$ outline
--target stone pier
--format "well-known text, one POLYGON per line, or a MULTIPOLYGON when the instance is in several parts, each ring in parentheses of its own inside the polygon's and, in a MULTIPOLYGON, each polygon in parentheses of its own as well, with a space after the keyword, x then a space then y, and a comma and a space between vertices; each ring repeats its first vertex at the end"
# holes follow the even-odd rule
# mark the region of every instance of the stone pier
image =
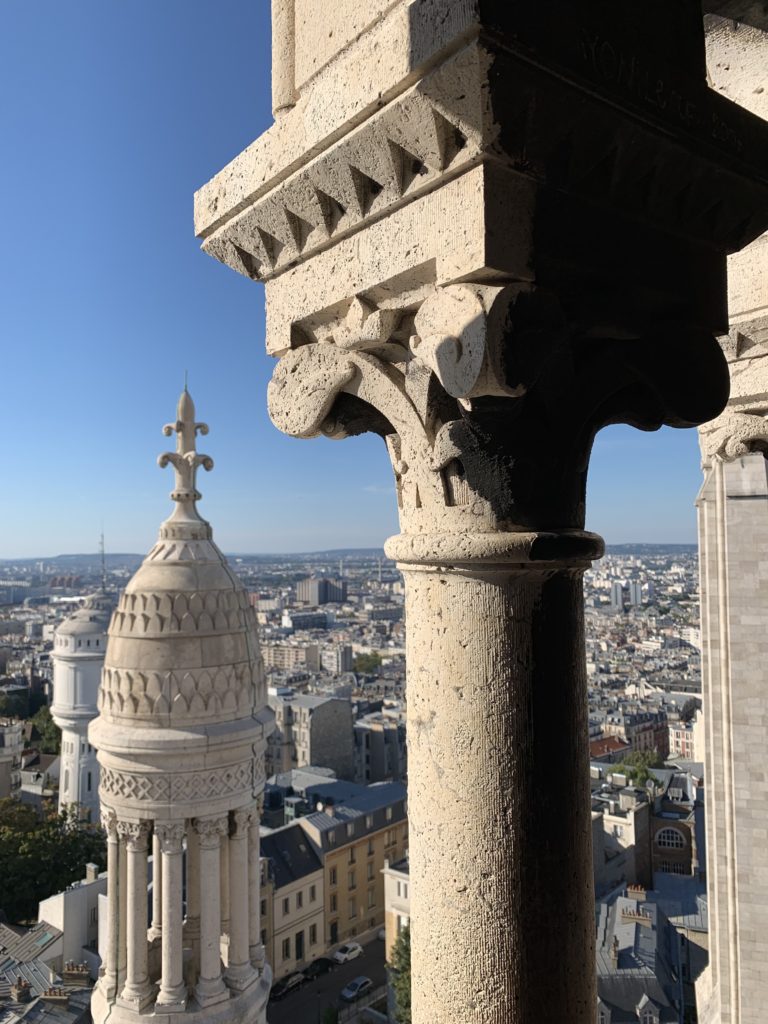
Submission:
POLYGON ((701 15, 693 5, 541 2, 515 5, 501 0, 377 0, 328 6, 320 31, 310 0, 273 3, 275 125, 196 194, 196 228, 206 252, 267 288, 267 349, 278 361, 267 397, 273 422, 291 436, 339 439, 369 430, 382 436, 391 460, 402 531, 386 545, 406 577, 413 1018, 415 1024, 593 1024, 596 1015, 581 574, 602 549, 601 539, 584 531, 586 479, 593 436, 606 424, 695 426, 719 414, 728 396, 728 369, 715 337, 727 328, 725 257, 756 237, 768 224, 764 124, 707 88, 701 15))

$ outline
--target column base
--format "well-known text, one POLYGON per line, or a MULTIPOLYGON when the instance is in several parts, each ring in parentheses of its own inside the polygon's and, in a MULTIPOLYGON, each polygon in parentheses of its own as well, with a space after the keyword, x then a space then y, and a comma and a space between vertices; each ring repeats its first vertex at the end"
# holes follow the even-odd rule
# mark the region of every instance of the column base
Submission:
POLYGON ((259 971, 263 969, 265 958, 265 949, 263 945, 259 944, 250 947, 249 952, 250 961, 253 967, 259 971))
POLYGON ((113 1001, 117 998, 118 990, 117 979, 115 974, 105 972, 99 978, 95 987, 99 990, 107 1001, 113 1001))
POLYGON ((236 991, 241 992, 248 988, 258 979, 259 975, 250 962, 245 962, 247 963, 228 966, 225 972, 224 979, 227 986, 236 991))
POLYGON ((200 979, 195 989, 195 997, 198 1003, 202 1007, 208 1007, 230 999, 230 993, 222 978, 220 977, 214 979, 200 979))
POLYGON ((175 988, 168 990, 161 990, 155 1004, 156 1012, 169 1013, 184 1012, 186 1009, 188 993, 185 985, 180 985, 175 988))
POLYGON ((117 999, 117 1004, 140 1014, 153 1002, 156 993, 153 988, 148 985, 146 987, 138 988, 132 988, 126 987, 117 999))
POLYGON ((148 929, 147 934, 147 941, 150 943, 157 941, 161 941, 162 937, 162 928, 153 926, 148 929))

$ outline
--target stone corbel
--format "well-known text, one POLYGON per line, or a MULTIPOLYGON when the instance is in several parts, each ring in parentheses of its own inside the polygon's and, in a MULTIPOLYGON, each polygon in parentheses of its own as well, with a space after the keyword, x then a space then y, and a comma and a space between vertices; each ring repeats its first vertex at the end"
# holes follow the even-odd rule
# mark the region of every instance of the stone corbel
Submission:
POLYGON ((702 455, 702 464, 704 468, 710 467, 715 459, 728 461, 759 452, 768 454, 768 408, 764 411, 741 411, 729 408, 721 415, 700 429, 700 443, 702 455))

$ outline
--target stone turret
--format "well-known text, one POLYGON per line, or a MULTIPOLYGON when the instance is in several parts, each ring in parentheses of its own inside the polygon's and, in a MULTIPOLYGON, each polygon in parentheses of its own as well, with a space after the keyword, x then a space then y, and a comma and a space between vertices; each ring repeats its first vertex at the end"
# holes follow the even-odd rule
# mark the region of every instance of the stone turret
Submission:
POLYGON ((175 467, 174 512, 160 528, 159 539, 127 587, 112 618, 99 698, 100 717, 92 723, 88 737, 99 753, 102 819, 108 834, 108 949, 92 1006, 94 1022, 136 1022, 149 1015, 179 1014, 219 1021, 264 1022, 271 975, 260 943, 258 802, 264 786, 264 749, 274 716, 266 705, 266 689, 254 615, 243 587, 212 540, 211 526, 197 512, 196 470, 213 468, 212 459, 196 452, 196 435, 207 433, 207 425, 196 422, 194 405, 186 387, 178 403, 176 422, 163 427, 165 435, 177 434, 176 451, 161 455, 158 463, 175 467), (148 919, 148 854, 152 842, 154 886, 151 928, 148 919))
POLYGON ((51 712, 55 722, 62 731, 61 750, 61 773, 59 793, 59 810, 74 806, 80 816, 98 820, 99 808, 98 794, 99 770, 96 754, 87 737, 88 724, 98 715, 97 703, 99 683, 105 655, 108 628, 115 601, 103 588, 87 598, 83 605, 64 620, 55 633, 53 651, 53 701, 51 712))

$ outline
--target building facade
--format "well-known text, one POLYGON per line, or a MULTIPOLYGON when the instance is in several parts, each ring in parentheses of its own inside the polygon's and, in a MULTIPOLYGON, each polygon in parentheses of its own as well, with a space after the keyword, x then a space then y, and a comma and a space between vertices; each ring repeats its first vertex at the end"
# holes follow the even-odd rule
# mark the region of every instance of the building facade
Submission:
POLYGON ((292 694, 286 695, 270 692, 269 705, 275 716, 275 728, 268 741, 266 760, 267 777, 301 767, 310 765, 331 768, 339 778, 354 779, 354 749, 352 708, 349 699, 292 694))
POLYGON ((22 753, 24 744, 23 729, 23 723, 19 720, 11 718, 0 718, 0 799, 18 797, 21 786, 22 753))

